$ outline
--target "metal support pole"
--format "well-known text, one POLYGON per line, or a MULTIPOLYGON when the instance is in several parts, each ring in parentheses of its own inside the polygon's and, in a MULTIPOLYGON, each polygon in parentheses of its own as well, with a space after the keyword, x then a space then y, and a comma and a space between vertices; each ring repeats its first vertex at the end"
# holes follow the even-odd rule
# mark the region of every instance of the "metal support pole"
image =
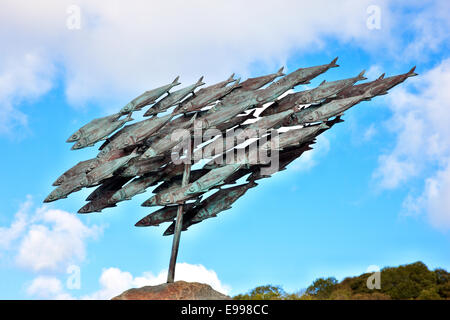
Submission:
MULTIPOLYGON (((183 223, 183 207, 184 207, 183 203, 179 204, 178 207, 174 234, 171 255, 168 273, 167 283, 173 283, 175 275, 175 268, 178 251, 180 239, 181 231, 183 223)), ((190 175, 191 169, 191 158, 192 157, 188 156, 187 161, 184 166, 184 169, 182 181, 182 186, 186 186, 189 182, 190 175)), ((191 144, 191 148, 187 151, 190 152, 192 148, 192 142, 191 144)))

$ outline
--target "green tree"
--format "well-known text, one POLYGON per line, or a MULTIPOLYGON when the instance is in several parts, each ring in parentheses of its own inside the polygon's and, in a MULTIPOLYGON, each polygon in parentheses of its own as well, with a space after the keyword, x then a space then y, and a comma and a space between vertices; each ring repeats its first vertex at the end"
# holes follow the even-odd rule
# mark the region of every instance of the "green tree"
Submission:
POLYGON ((280 286, 267 285, 263 286, 260 286, 255 288, 248 293, 248 294, 234 296, 233 299, 238 300, 279 300, 284 299, 285 295, 286 295, 284 291, 280 286))
POLYGON ((421 292, 417 298, 419 300, 439 300, 441 299, 440 295, 436 292, 436 289, 432 288, 428 288, 430 289, 425 289, 421 291, 421 292))
POLYGON ((314 281, 312 285, 307 288, 305 294, 314 296, 319 299, 328 299, 330 296, 335 287, 338 282, 337 282, 336 278, 332 277, 328 277, 330 278, 319 278, 314 281))

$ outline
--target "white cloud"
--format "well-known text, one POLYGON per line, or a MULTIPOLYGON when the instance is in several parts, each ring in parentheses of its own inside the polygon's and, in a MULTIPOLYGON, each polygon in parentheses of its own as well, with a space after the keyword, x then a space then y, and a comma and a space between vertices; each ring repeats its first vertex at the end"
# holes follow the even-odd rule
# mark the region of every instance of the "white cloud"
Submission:
POLYGON ((15 215, 13 221, 9 227, 0 227, 0 249, 9 249, 12 243, 22 235, 26 228, 28 221, 29 210, 32 205, 31 197, 29 195, 27 201, 23 203, 20 207, 19 211, 15 215))
POLYGON ((63 286, 61 282, 58 278, 54 277, 44 276, 40 276, 35 278, 27 288, 26 292, 29 296, 33 296, 42 299, 66 300, 75 299, 71 295, 65 292, 63 286))
MULTIPOLYGON (((12 134, 13 129, 18 126, 25 126, 28 120, 25 113, 15 106, 20 105, 23 101, 36 98, 49 91, 52 86, 52 80, 54 72, 53 66, 43 59, 38 53, 32 52, 26 52, 22 54, 14 54, 14 57, 4 57, 4 61, 0 62, 0 134, 12 134)), ((14 131, 16 135, 18 131, 14 131)))
POLYGON ((10 226, 0 228, 0 248, 4 250, 10 250, 14 249, 16 263, 23 268, 33 271, 57 271, 64 270, 73 263, 78 263, 84 260, 85 254, 86 240, 97 237, 103 231, 97 225, 87 226, 75 215, 62 210, 50 209, 45 206, 37 209, 33 212, 29 212, 32 206, 31 197, 21 207, 10 226))
MULTIPOLYGON (((89 299, 102 300, 109 299, 120 294, 124 291, 132 288, 155 285, 158 285, 166 282, 167 278, 167 270, 160 271, 156 276, 150 272, 146 272, 141 276, 134 277, 131 273, 115 268, 108 268, 103 270, 99 281, 101 286, 100 290, 91 294, 82 297, 82 299, 89 299)), ((227 294, 230 292, 230 287, 221 283, 215 271, 207 269, 202 265, 193 265, 186 263, 177 263, 175 277, 175 281, 183 280, 189 282, 197 282, 209 284, 214 289, 222 293, 227 294)))
POLYGON ((434 53, 444 49, 442 48, 449 43, 450 35, 448 31, 450 28, 450 21, 448 17, 448 12, 450 12, 450 2, 443 0, 439 1, 433 1, 424 6, 423 2, 419 1, 418 6, 421 10, 420 14, 411 12, 406 14, 405 17, 413 31, 410 35, 408 43, 402 54, 402 59, 413 59, 417 61, 427 60, 429 55, 423 53, 434 53))
POLYGON ((296 49, 308 49, 309 53, 325 48, 323 37, 332 37, 340 41, 357 42, 364 47, 376 48, 385 44, 389 28, 390 15, 384 1, 377 1, 383 11, 383 29, 374 32, 366 27, 367 9, 372 0, 351 0, 335 2, 322 0, 307 2, 289 0, 274 2, 248 1, 142 1, 109 1, 107 6, 103 1, 74 1, 81 8, 81 30, 69 30, 66 26, 68 6, 74 4, 72 0, 58 1, 45 0, 31 5, 27 0, 2 1, 2 9, 0 13, 0 30, 11 30, 7 33, 0 33, 2 48, 0 55, 0 74, 6 85, 8 99, 0 105, 0 111, 4 116, 0 125, 3 131, 9 130, 16 124, 26 124, 26 114, 17 112, 17 100, 29 97, 37 97, 50 90, 54 76, 54 66, 58 66, 68 99, 74 106, 81 106, 92 99, 114 111, 143 91, 170 81, 179 73, 184 84, 195 80, 203 73, 208 82, 219 81, 234 71, 246 76, 252 63, 257 63, 272 71, 281 66, 296 49))
POLYGON ((379 161, 379 166, 374 175, 382 188, 396 188, 402 186, 412 178, 416 177, 424 180, 424 191, 418 198, 411 195, 404 202, 406 210, 419 211, 424 211, 432 224, 444 228, 450 228, 450 212, 448 204, 450 197, 450 104, 450 92, 444 88, 450 88, 450 59, 446 59, 434 68, 418 77, 408 79, 404 85, 392 90, 389 96, 393 116, 386 124, 398 135, 394 148, 387 154, 380 156, 379 161))

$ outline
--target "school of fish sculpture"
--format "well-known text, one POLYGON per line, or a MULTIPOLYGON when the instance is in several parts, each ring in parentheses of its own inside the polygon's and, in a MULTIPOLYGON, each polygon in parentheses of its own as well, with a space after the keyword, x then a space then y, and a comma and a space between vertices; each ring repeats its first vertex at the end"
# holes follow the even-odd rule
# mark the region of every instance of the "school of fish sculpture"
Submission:
POLYGON ((282 68, 271 74, 254 77, 242 81, 233 74, 225 80, 197 89, 205 84, 202 76, 197 82, 176 91, 171 90, 181 84, 178 77, 168 84, 145 92, 128 103, 115 114, 95 119, 83 126, 66 140, 73 143, 72 150, 93 146, 98 142, 104 140, 96 157, 80 162, 57 178, 53 184, 56 188, 47 196, 44 202, 56 201, 85 188, 96 187, 86 199, 87 203, 78 211, 83 214, 102 211, 150 191, 153 195, 141 204, 146 207, 163 206, 134 224, 140 227, 157 226, 166 222, 171 223, 163 235, 174 235, 178 209, 182 206, 183 216, 181 230, 185 230, 226 210, 250 190, 258 186, 256 182, 284 170, 293 162, 311 149, 319 135, 341 122, 345 112, 359 103, 387 94, 389 90, 417 74, 414 67, 407 73, 387 77, 383 74, 372 81, 358 83, 367 79, 363 71, 354 77, 328 82, 324 80, 317 86, 303 91, 300 86, 311 83, 313 79, 338 66, 336 57, 329 63, 316 66, 299 68, 285 75, 282 68), (134 113, 146 106, 150 107, 143 115, 152 117, 126 125, 134 113), (210 160, 203 167, 195 168, 206 159, 210 160), (186 173, 186 163, 195 167, 191 170, 186 173), (276 166, 271 167, 275 158, 276 166))

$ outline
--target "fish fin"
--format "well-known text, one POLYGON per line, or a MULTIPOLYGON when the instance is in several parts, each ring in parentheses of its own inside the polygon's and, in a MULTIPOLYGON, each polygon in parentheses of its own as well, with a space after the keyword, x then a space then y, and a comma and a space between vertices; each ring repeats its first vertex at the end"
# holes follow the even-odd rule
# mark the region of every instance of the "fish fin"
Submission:
POLYGON ((282 66, 277 72, 276 74, 279 76, 284 76, 285 74, 284 72, 283 74, 284 66, 282 66))
POLYGON ((199 86, 206 84, 203 82, 204 75, 203 77, 202 75, 198 81, 197 81, 196 85, 199 86))
POLYGON ((385 75, 385 73, 384 73, 382 74, 381 74, 377 80, 381 80, 384 79, 385 75))
POLYGON ((179 82, 179 80, 180 76, 177 76, 173 81, 172 83, 174 86, 182 84, 179 82))
POLYGON ((338 57, 336 57, 336 58, 332 60, 329 64, 330 68, 337 67, 338 67, 340 66, 336 64, 336 63, 338 59, 338 57))
POLYGON ((416 66, 414 66, 407 74, 408 77, 417 76, 418 74, 414 72, 416 68, 416 66))
POLYGON ((362 70, 357 77, 358 80, 367 80, 367 79, 364 75, 366 70, 362 70))
POLYGON ((231 74, 231 75, 227 80, 227 81, 231 81, 229 82, 234 81, 234 79, 235 73, 231 74))
POLYGON ((324 80, 318 85, 320 86, 326 83, 326 80, 324 80))

